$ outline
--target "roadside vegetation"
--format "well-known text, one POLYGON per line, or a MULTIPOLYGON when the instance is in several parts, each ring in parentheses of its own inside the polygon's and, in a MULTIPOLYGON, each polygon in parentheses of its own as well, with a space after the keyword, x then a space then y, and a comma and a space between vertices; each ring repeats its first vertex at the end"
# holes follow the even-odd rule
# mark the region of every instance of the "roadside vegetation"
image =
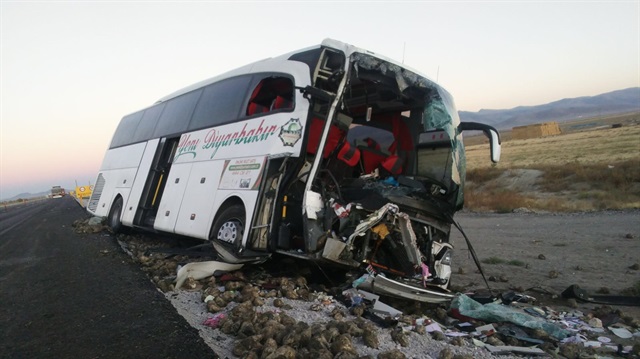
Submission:
POLYGON ((493 165, 487 160, 488 144, 472 140, 467 147, 467 180, 465 190, 465 208, 475 211, 510 212, 523 208, 534 211, 571 212, 606 210, 618 210, 640 208, 640 113, 617 120, 624 120, 622 127, 613 128, 610 124, 594 126, 590 129, 572 133, 570 124, 565 124, 561 135, 525 140, 509 140, 508 132, 503 137, 501 162, 493 165))

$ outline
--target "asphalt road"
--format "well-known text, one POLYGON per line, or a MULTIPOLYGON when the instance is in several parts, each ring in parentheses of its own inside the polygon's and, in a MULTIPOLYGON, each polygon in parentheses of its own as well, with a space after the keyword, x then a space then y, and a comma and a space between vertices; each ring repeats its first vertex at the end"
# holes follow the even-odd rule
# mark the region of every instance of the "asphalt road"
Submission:
POLYGON ((98 234, 76 234, 71 226, 74 220, 87 218, 88 214, 70 197, 51 199, 0 209, 0 358, 217 358, 216 354, 201 339, 197 331, 184 320, 137 266, 120 250, 113 236, 98 234))

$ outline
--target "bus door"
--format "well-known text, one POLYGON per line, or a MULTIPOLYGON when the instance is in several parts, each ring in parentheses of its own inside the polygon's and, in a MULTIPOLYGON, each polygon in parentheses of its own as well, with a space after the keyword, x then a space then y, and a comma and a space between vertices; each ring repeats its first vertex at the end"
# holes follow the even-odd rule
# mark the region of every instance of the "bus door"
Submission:
POLYGON ((160 141, 142 196, 139 209, 138 209, 134 223, 146 227, 153 227, 160 202, 167 178, 177 147, 180 137, 173 138, 164 138, 160 141))

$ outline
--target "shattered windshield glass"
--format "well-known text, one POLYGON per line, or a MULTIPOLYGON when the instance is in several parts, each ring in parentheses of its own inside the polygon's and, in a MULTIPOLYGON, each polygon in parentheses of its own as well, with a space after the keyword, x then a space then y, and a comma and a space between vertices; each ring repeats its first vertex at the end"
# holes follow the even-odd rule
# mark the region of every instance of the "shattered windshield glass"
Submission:
POLYGON ((466 166, 464 148, 462 145, 462 136, 457 131, 460 122, 457 110, 450 94, 443 89, 438 87, 438 96, 428 103, 423 114, 423 122, 425 126, 425 130, 432 129, 440 129, 445 131, 450 140, 452 165, 451 163, 451 180, 459 185, 458 197, 456 201, 456 206, 461 207, 463 203, 463 181, 465 177, 465 170, 466 166))
MULTIPOLYGON (((455 202, 456 207, 460 208, 463 203, 463 195, 462 190, 465 173, 465 160, 464 149, 461 145, 462 137, 457 131, 460 121, 453 99, 449 93, 434 82, 407 69, 372 56, 356 52, 352 57, 356 73, 361 69, 379 72, 394 79, 399 90, 404 93, 414 88, 422 89, 428 96, 424 104, 422 116, 423 132, 436 131, 444 131, 449 142, 449 147, 444 155, 445 159, 438 159, 438 162, 445 162, 447 169, 435 171, 424 167, 419 170, 450 186, 455 186, 459 188, 455 202)), ((422 161, 422 163, 428 162, 433 169, 433 156, 430 156, 428 161, 422 161)))

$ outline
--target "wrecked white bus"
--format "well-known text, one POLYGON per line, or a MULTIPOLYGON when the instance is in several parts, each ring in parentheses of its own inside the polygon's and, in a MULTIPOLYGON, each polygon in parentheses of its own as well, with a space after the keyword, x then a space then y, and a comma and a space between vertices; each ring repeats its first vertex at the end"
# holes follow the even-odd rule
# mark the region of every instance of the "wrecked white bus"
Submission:
POLYGON ((454 212, 462 208, 465 161, 461 132, 465 130, 483 130, 490 139, 492 161, 499 160, 500 140, 494 128, 476 123, 460 123, 451 95, 437 84, 397 62, 353 46, 329 39, 316 46, 257 62, 180 90, 163 98, 151 106, 124 117, 117 128, 102 163, 87 210, 94 215, 107 217, 109 226, 116 231, 124 226, 209 240, 220 260, 229 263, 258 263, 277 253, 363 271, 359 286, 380 293, 429 302, 448 300, 452 247, 449 241, 454 212))

